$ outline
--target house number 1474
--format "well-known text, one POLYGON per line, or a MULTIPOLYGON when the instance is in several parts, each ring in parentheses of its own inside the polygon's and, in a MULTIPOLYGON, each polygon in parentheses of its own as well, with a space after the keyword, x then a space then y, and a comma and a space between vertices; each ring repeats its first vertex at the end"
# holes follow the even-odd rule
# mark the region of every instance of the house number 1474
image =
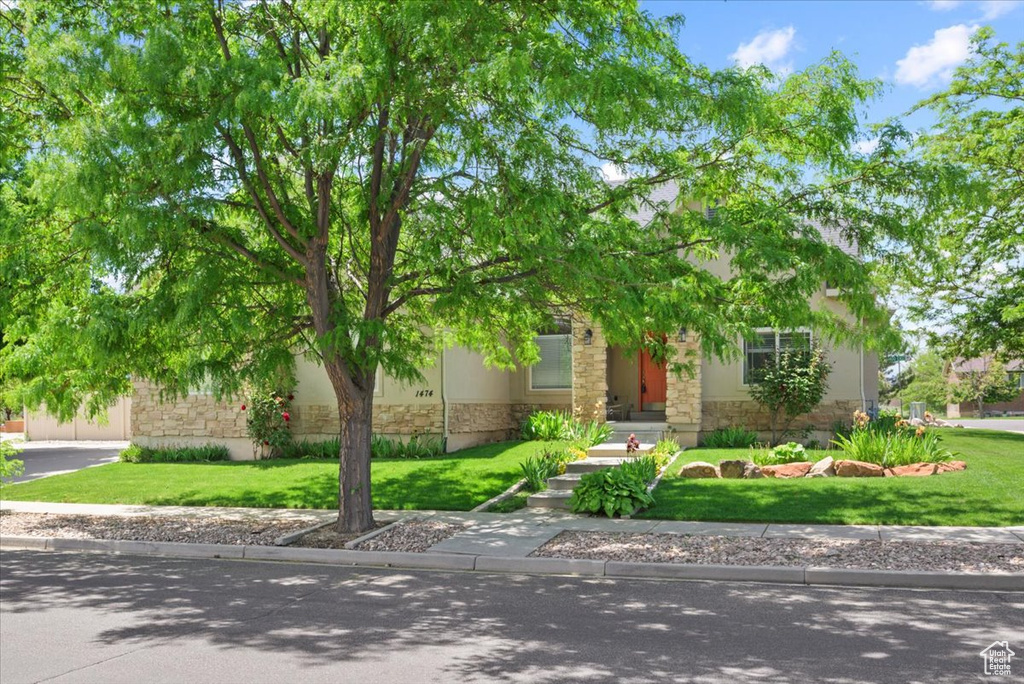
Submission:
POLYGON ((430 389, 420 389, 415 394, 416 397, 432 397, 434 394, 434 390, 430 389))

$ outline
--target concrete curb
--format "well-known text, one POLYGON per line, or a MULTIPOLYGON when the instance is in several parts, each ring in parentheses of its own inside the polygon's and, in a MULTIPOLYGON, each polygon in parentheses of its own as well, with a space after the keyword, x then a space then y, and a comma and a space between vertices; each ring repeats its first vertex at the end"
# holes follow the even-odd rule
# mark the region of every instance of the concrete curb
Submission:
POLYGON ((327 520, 299 530, 295 532, 283 535, 275 539, 274 546, 288 546, 307 534, 328 526, 337 522, 333 520, 327 520))
POLYGON ((713 565, 627 562, 560 558, 492 556, 438 553, 376 552, 341 549, 320 549, 274 546, 253 546, 185 543, 0 536, 0 550, 83 551, 190 558, 251 560, 435 570, 493 572, 544 575, 570 575, 632 579, 698 580, 772 583, 817 586, 849 586, 957 590, 982 590, 1008 592, 1024 592, 1024 573, 987 573, 871 570, 807 567, 713 565))
POLYGON ((344 544, 345 549, 355 549, 360 543, 371 540, 400 523, 406 521, 395 521, 350 541, 344 544))

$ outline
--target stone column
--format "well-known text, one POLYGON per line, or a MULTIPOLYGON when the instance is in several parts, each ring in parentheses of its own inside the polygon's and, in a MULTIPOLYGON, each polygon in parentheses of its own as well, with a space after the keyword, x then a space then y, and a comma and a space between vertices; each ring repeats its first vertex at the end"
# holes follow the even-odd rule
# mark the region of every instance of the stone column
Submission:
POLYGON ((684 371, 680 377, 670 371, 667 375, 666 400, 666 420, 670 433, 681 446, 696 446, 702 418, 701 357, 699 341, 694 333, 688 333, 686 342, 679 342, 678 338, 669 340, 669 345, 675 348, 676 352, 672 361, 684 362, 693 361, 693 376, 684 371))
POLYGON ((606 419, 607 379, 607 345, 599 326, 585 319, 574 317, 572 323, 572 403, 574 415, 582 420, 596 420, 603 423, 606 419), (586 330, 592 330, 591 344, 585 344, 586 330))

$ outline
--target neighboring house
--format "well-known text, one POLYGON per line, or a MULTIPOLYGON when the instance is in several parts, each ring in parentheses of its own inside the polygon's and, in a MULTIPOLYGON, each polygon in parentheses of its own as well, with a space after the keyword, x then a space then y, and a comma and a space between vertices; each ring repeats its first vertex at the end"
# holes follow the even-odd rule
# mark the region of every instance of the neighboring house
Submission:
MULTIPOLYGON (((1014 400, 999 402, 984 402, 984 415, 1024 415, 1024 360, 1014 360, 1006 363, 1004 367, 1009 379, 1020 389, 1020 393, 1014 400)), ((971 373, 986 372, 992 362, 991 356, 968 360, 960 359, 950 364, 948 375, 949 382, 954 385, 964 374, 971 373)), ((963 402, 958 404, 953 403, 947 404, 947 417, 953 418, 966 417, 979 417, 977 404, 973 402, 963 402)))
MULTIPOLYGON (((446 349, 424 373, 423 383, 406 387, 386 375, 379 380, 374 403, 373 430, 383 435, 402 436, 425 433, 444 435, 448 451, 514 436, 525 416, 537 409, 573 410, 583 418, 629 422, 645 433, 660 432, 686 446, 695 445, 701 433, 735 425, 766 432, 769 418, 746 392, 751 372, 779 350, 812 342, 812 332, 760 330, 755 340, 742 342, 743 359, 735 364, 704 358, 691 376, 676 377, 643 353, 630 353, 606 342, 598 325, 573 317, 548 334, 537 337, 541 360, 536 365, 508 372, 486 368, 480 355, 463 348, 446 349)), ((251 458, 252 447, 245 437, 245 415, 240 406, 217 403, 209 394, 197 393, 172 404, 160 404, 155 388, 139 383, 133 400, 131 422, 134 441, 147 444, 222 442, 239 458, 251 458)), ((877 406, 877 355, 855 347, 832 347, 814 338, 813 344, 824 347, 834 368, 824 402, 810 415, 799 418, 794 427, 829 431, 837 421, 850 422, 853 411, 877 406)), ((333 391, 323 370, 300 357, 291 415, 293 433, 299 438, 320 439, 339 435, 339 421, 333 391)), ((653 192, 650 206, 640 209, 638 221, 649 224, 657 201, 675 207, 678 193, 669 185, 653 192)), ((681 355, 700 348, 695 335, 682 330, 667 340, 681 355)), ((843 306, 835 297, 837 293, 823 283, 814 303, 843 312, 843 306)), ((707 265, 727 277, 728 262, 724 260, 707 265)), ((839 234, 825 234, 825 239, 843 247, 839 234)))

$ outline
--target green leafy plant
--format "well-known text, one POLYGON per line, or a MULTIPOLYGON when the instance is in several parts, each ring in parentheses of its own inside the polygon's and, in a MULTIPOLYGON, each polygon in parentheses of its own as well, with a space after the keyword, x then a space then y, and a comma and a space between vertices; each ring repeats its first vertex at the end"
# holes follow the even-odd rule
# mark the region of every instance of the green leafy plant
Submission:
POLYGON ((526 487, 530 490, 536 492, 545 488, 548 479, 557 475, 559 470, 559 460, 549 453, 529 457, 519 465, 527 482, 526 487))
POLYGON ((230 459, 230 452, 226 446, 215 444, 192 446, 148 447, 133 443, 119 453, 119 461, 127 463, 188 463, 223 461, 230 459))
POLYGON ((651 483, 657 476, 660 467, 658 463, 658 459, 650 454, 648 454, 622 463, 619 467, 631 475, 637 477, 647 485, 651 483))
POLYGON ((371 438, 371 453, 373 458, 415 459, 442 456, 445 450, 444 440, 440 436, 423 434, 419 435, 414 435, 404 441, 400 438, 373 434, 371 438))
POLYGON ((0 440, 0 486, 4 485, 4 478, 11 478, 19 476, 24 473, 24 461, 12 457, 21 452, 20 440, 0 440))
POLYGON ((242 404, 242 410, 247 412, 246 424, 248 437, 252 441, 254 459, 271 458, 281 455, 293 439, 290 428, 292 395, 284 392, 274 392, 269 394, 258 395, 250 399, 248 405, 242 404))
POLYGON ((761 445, 756 445, 751 448, 751 460, 758 465, 777 465, 810 460, 804 446, 794 441, 771 448, 761 445))
POLYGON ((772 444, 776 443, 780 435, 788 432, 795 418, 811 411, 820 403, 828 387, 828 377, 832 369, 821 349, 803 351, 799 350, 785 351, 773 356, 766 365, 755 373, 754 382, 748 389, 751 398, 767 410, 769 414, 772 444))
POLYGON ((876 464, 886 468, 919 463, 939 463, 951 460, 955 454, 941 446, 941 439, 935 431, 904 429, 888 431, 865 429, 857 429, 849 436, 838 436, 834 443, 843 450, 845 458, 876 464))
POLYGON ((702 440, 702 446, 709 448, 748 448, 754 445, 757 441, 757 433, 741 427, 728 427, 719 429, 705 435, 702 440))
POLYGON ((641 508, 649 507, 654 504, 654 499, 647 491, 647 483, 639 474, 634 471, 618 467, 604 469, 583 475, 568 502, 571 509, 577 513, 602 513, 610 518, 616 515, 629 515, 641 508))
POLYGON ((671 459, 679 450, 678 444, 674 440, 663 439, 658 442, 649 454, 656 460, 659 470, 668 464, 671 459))
POLYGON ((319 441, 311 441, 307 439, 291 442, 282 448, 281 457, 295 459, 303 458, 310 459, 337 459, 340 448, 340 440, 335 438, 319 441))
POLYGON ((612 435, 613 429, 610 425, 596 421, 582 422, 566 411, 538 411, 527 417, 522 426, 521 433, 523 439, 546 441, 568 441, 576 443, 585 448, 603 443, 612 435))

